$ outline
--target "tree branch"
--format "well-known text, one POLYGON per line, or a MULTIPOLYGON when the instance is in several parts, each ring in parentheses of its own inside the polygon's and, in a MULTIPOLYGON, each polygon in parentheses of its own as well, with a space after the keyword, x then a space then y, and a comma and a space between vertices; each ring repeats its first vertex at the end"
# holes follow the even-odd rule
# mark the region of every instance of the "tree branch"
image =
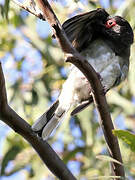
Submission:
POLYGON ((39 8, 37 11, 37 8, 31 8, 33 7, 30 8, 26 5, 16 0, 12 0, 12 2, 21 8, 25 10, 35 16, 44 21, 46 21, 45 18, 41 12, 39 12, 39 8))
POLYGON ((5 81, 1 65, 1 62, 0 65, 0 119, 8 125, 16 132, 25 138, 32 146, 39 155, 40 157, 53 174, 55 174, 59 179, 66 180, 77 180, 67 168, 63 162, 54 151, 46 141, 44 141, 35 134, 32 130, 30 125, 23 119, 8 105, 7 100, 6 90, 5 85, 5 81))
MULTIPOLYGON (((101 83, 97 75, 97 74, 90 64, 74 49, 69 41, 66 36, 56 16, 47 0, 37 0, 38 4, 44 15, 46 19, 52 27, 54 34, 60 45, 62 49, 66 54, 67 58, 66 57, 66 61, 70 62, 80 69, 80 70, 86 77, 90 83, 92 90, 93 98, 100 117, 100 123, 103 130, 106 141, 111 158, 112 157, 122 163, 122 159, 118 142, 117 138, 111 133, 114 128, 110 115, 106 99, 104 95, 104 91, 101 83)), ((113 162, 113 171, 116 176, 120 176, 125 177, 124 169, 122 165, 113 162)))

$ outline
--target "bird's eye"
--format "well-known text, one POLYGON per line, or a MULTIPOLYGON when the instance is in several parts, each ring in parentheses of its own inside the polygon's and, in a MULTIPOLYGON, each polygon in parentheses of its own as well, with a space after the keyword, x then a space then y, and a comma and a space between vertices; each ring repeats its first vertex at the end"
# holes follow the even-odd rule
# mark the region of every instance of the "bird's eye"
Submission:
POLYGON ((116 25, 116 23, 115 19, 111 19, 107 21, 105 26, 108 28, 110 28, 116 25))

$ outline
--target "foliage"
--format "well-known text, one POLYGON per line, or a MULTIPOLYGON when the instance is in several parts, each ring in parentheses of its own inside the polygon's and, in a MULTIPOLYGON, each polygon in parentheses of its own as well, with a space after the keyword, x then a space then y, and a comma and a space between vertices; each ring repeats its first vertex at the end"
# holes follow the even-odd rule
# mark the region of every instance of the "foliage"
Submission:
POLYGON ((132 151, 135 152, 135 134, 128 132, 130 131, 120 130, 114 130, 114 134, 124 141, 125 143, 129 145, 132 151))
MULTIPOLYGON (((64 56, 57 44, 55 40, 52 39, 52 34, 47 22, 43 22, 32 15, 20 9, 12 2, 10 2, 10 9, 9 7, 8 0, 6 0, 5 3, 0 5, 1 14, 4 18, 0 18, 0 58, 3 65, 6 78, 6 83, 8 91, 8 97, 10 104, 14 110, 27 120, 31 124, 41 115, 56 98, 63 83, 67 76, 68 68, 68 64, 64 63, 64 56)), ((107 148, 98 121, 97 113, 93 105, 92 105, 80 113, 74 118, 70 118, 70 113, 68 116, 60 125, 49 140, 50 144, 61 157, 78 179, 111 179, 109 169, 109 160, 97 156, 100 155, 107 155, 107 148)), ((1 176, 9 176, 9 179, 16 172, 22 172, 26 179, 31 179, 35 180, 44 178, 49 179, 53 176, 44 165, 32 148, 18 135, 12 131, 8 131, 2 141, 3 143, 2 150, 4 151, 0 154, 1 170, 1 176), (10 163, 13 165, 9 168, 10 163)), ((135 63, 134 59, 135 53, 135 45, 133 45, 131 52, 131 59, 129 75, 127 80, 118 87, 108 92, 108 101, 111 114, 115 124, 120 129, 124 129, 129 131, 115 131, 116 134, 129 144, 134 142, 130 135, 130 131, 134 132, 135 122, 135 71, 134 72, 135 63)), ((98 7, 105 7, 108 12, 112 14, 118 14, 123 16, 129 21, 133 28, 135 28, 135 4, 134 0, 125 0, 122 4, 118 1, 113 0, 107 1, 91 1, 73 0, 67 1, 56 0, 58 1, 51 1, 51 5, 52 5, 61 22, 64 22, 67 18, 79 13, 89 11, 98 7)), ((127 145, 120 140, 120 144, 127 178, 135 179, 135 158, 134 154, 127 145)), ((0 129, 0 134, 2 137, 2 129, 6 127, 6 125, 1 124, 0 129)))

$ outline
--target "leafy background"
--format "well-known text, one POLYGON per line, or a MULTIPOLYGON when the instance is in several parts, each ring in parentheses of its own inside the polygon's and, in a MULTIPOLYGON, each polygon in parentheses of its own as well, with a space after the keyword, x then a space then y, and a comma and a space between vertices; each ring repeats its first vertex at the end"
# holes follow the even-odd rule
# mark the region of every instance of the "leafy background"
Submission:
MULTIPOLYGON (((56 40, 52 40, 52 33, 50 27, 47 22, 42 21, 22 10, 11 1, 7 0, 0 0, 0 60, 3 66, 6 79, 6 83, 8 95, 8 99, 11 107, 21 116, 31 124, 42 114, 57 97, 60 89, 67 76, 69 64, 64 63, 64 56, 57 44, 56 40)), ((48 142, 64 161, 75 176, 80 180, 101 179, 110 179, 110 172, 109 161, 107 157, 107 150, 102 131, 99 125, 97 113, 93 105, 80 113, 74 118, 70 118, 70 113, 53 134, 48 142)), ((130 69, 128 79, 118 87, 110 91, 107 96, 110 110, 116 129, 122 129, 114 132, 119 138, 120 145, 127 179, 131 180, 135 180, 135 92, 135 46, 133 43, 131 54, 130 69)), ((26 180, 51 180, 56 179, 44 165, 30 145, 21 137, 14 132, 0 120, 0 179, 5 180, 15 179, 26 180)), ((135 29, 135 0, 94 0, 90 1, 86 0, 61 0, 53 1, 49 0, 61 23, 76 14, 92 10, 98 7, 104 7, 111 14, 115 14, 123 16, 130 22, 131 26, 135 29)))

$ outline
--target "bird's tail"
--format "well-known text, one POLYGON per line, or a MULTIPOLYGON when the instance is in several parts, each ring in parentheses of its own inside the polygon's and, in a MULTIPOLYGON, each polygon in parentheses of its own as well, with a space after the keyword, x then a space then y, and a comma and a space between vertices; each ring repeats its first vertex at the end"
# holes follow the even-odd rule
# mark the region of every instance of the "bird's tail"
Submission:
POLYGON ((62 118, 63 118, 65 114, 68 110, 70 108, 65 108, 65 109, 60 106, 59 104, 59 100, 58 100, 41 116, 32 126, 33 131, 37 132, 39 136, 40 136, 44 139, 42 140, 47 140, 51 133, 57 126, 62 118))

